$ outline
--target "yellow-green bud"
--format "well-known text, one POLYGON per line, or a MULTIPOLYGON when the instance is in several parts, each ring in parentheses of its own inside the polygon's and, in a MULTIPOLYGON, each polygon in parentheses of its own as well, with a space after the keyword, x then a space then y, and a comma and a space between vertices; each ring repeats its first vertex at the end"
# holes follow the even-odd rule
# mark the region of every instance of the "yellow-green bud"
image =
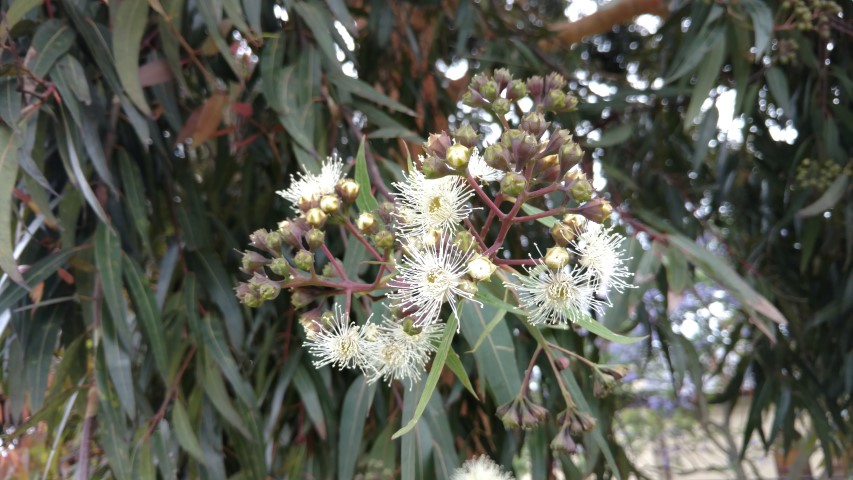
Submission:
POLYGON ((612 207, 608 201, 600 198, 596 198, 582 205, 578 208, 578 212, 589 220, 600 224, 605 222, 610 216, 612 212, 612 207))
POLYGON ((325 233, 321 230, 314 228, 312 228, 306 235, 308 246, 313 249, 320 248, 324 244, 325 238, 325 233))
POLYGON ((391 231, 385 230, 381 230, 375 234, 373 240, 376 247, 384 250, 391 249, 395 246, 395 235, 391 231))
POLYGON ((457 231, 453 240, 453 244, 458 248, 463 251, 467 251, 473 246, 475 242, 475 238, 470 232, 463 230, 457 231))
POLYGON ((562 247, 568 246, 575 236, 575 233, 572 228, 560 222, 556 222, 550 230, 551 235, 556 244, 562 247))
POLYGON ((458 143, 466 147, 471 148, 477 145, 479 138, 476 132, 471 126, 467 124, 457 130, 454 137, 458 143))
POLYGON ((340 202, 339 198, 335 195, 326 195, 321 198, 319 203, 320 209, 324 212, 328 214, 334 213, 338 211, 340 207, 340 202))
POLYGON ((373 233, 377 227, 377 223, 376 219, 372 214, 367 212, 362 212, 359 216, 356 221, 356 226, 361 233, 368 234, 373 233))
POLYGON ((339 181, 336 185, 335 190, 342 200, 348 203, 354 202, 358 196, 360 189, 360 185, 355 180, 346 178, 339 181))
POLYGON ((269 266, 270 271, 275 274, 279 276, 285 277, 289 274, 290 270, 290 266, 285 259, 281 257, 276 257, 278 258, 273 259, 269 266))
POLYGON ((303 249, 298 252, 294 257, 294 265, 297 269, 305 271, 309 271, 313 269, 314 263, 314 257, 312 252, 303 249))
POLYGON ((460 144, 451 145, 447 150, 446 159, 448 164, 455 169, 460 169, 465 168, 468 164, 470 156, 470 149, 460 144))
POLYGON ((317 228, 322 228, 328 218, 325 212, 319 208, 312 208, 305 213, 305 219, 306 223, 312 227, 317 228))
POLYGON ((492 109, 497 115, 502 116, 506 115, 510 111, 511 103, 507 99, 503 98, 498 98, 491 105, 492 109))
POLYGON ((557 246, 558 247, 552 247, 547 250, 543 260, 544 264, 549 268, 553 270, 558 270, 566 266, 570 260, 570 254, 566 248, 557 246))
POLYGON ((267 245, 272 251, 280 253, 280 249, 282 242, 282 238, 281 234, 277 231, 272 231, 274 232, 269 232, 266 239, 267 245))
POLYGON ((477 255, 468 263, 467 270, 470 277, 474 280, 479 282, 488 280, 497 268, 487 257, 481 255, 477 255))
POLYGON ((527 185, 527 181, 523 175, 517 172, 508 172, 500 182, 501 190, 505 195, 516 196, 523 192, 527 185))
POLYGON ((583 178, 578 180, 574 184, 570 189, 570 193, 575 200, 579 202, 584 202, 589 200, 592 196, 593 192, 593 188, 591 184, 587 179, 583 178))
MULTIPOLYGON (((315 299, 315 295, 306 289, 294 289, 291 295, 291 305, 298 309, 303 308, 307 306, 315 299)), ((303 325, 306 329, 307 334, 308 328, 303 325)))

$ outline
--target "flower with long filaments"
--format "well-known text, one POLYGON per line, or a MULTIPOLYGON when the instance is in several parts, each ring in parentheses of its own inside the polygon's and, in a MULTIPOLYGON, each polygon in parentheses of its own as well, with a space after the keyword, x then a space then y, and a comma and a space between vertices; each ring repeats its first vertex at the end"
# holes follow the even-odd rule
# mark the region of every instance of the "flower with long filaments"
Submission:
POLYGON ((397 223, 401 238, 420 236, 432 229, 450 233, 470 215, 472 209, 467 203, 474 193, 462 177, 448 176, 436 179, 428 179, 420 171, 412 171, 405 182, 395 182, 394 186, 400 191, 396 195, 398 203, 397 223))
POLYGON ((488 457, 484 455, 472 458, 466 461, 461 468, 457 469, 451 477, 451 480, 514 480, 512 474, 505 471, 488 457))
POLYGON ((514 274, 520 282, 519 286, 506 282, 507 287, 516 289, 519 296, 519 303, 528 313, 528 319, 533 324, 547 323, 552 324, 565 324, 576 321, 579 316, 586 315, 590 308, 602 314, 605 303, 595 297, 596 286, 586 268, 567 266, 557 269, 548 268, 537 259, 537 264, 527 270, 527 275, 514 274))
POLYGON ((484 182, 499 181, 507 174, 502 171, 492 167, 486 163, 482 155, 480 155, 479 150, 475 147, 472 151, 468 165, 468 172, 474 177, 484 182))
POLYGON ((368 345, 366 373, 368 384, 381 379, 390 383, 395 379, 408 384, 410 390, 420 378, 431 355, 436 350, 436 345, 444 329, 444 325, 440 323, 426 325, 422 328, 414 327, 411 321, 399 323, 386 318, 373 339, 368 345))
POLYGON ((625 280, 632 275, 625 262, 630 259, 624 258, 625 252, 622 246, 624 237, 610 227, 606 227, 594 222, 587 221, 585 227, 570 244, 572 251, 577 255, 579 264, 588 270, 596 284, 596 288, 613 289, 621 293, 624 289, 634 287, 625 280))
POLYGON ((343 177, 343 164, 340 158, 336 156, 328 157, 322 164, 320 174, 306 173, 301 173, 298 179, 291 175, 291 183, 288 188, 275 192, 292 203, 297 210, 299 203, 304 200, 313 201, 318 201, 321 197, 335 193, 335 187, 337 183, 343 177))
POLYGON ((366 365, 367 343, 366 336, 367 330, 349 321, 349 314, 342 312, 340 305, 336 305, 333 317, 328 323, 329 324, 313 321, 317 331, 307 338, 304 344, 315 359, 313 363, 318 368, 330 364, 340 369, 357 367, 362 368, 366 365))
POLYGON ((467 264, 472 256, 472 250, 462 250, 449 243, 448 239, 443 238, 436 244, 429 244, 418 248, 411 245, 404 246, 406 253, 397 267, 398 275, 389 285, 397 290, 387 295, 392 301, 392 305, 414 315, 416 327, 437 322, 442 305, 449 302, 455 316, 457 312, 457 297, 472 299, 472 294, 460 288, 460 283, 467 270, 467 264))

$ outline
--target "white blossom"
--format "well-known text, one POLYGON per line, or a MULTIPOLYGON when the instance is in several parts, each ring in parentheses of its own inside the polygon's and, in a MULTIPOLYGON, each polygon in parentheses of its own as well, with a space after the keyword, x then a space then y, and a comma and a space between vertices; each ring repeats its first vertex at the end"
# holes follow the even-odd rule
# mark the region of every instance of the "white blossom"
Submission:
POLYGON ((598 223, 587 221, 584 230, 579 233, 570 245, 572 250, 578 257, 579 264, 590 271, 597 288, 607 289, 612 288, 621 293, 624 289, 634 287, 625 280, 631 275, 625 262, 630 258, 624 258, 625 252, 622 246, 624 237, 609 227, 604 227, 598 223))
POLYGON ((450 233, 471 214, 472 209, 467 203, 474 193, 463 178, 456 176, 449 176, 436 179, 427 179, 420 171, 412 171, 405 182, 395 182, 394 186, 400 191, 395 196, 398 202, 398 210, 395 216, 397 220, 401 238, 420 236, 432 229, 450 233))
POLYGON ((468 165, 468 172, 474 177, 485 182, 498 181, 502 180, 506 174, 505 172, 494 168, 487 164, 477 148, 475 147, 471 155, 468 165))
POLYGON ((421 328, 415 327, 410 323, 399 323, 386 318, 382 325, 378 329, 373 341, 369 342, 367 350, 367 366, 366 371, 368 383, 382 379, 389 383, 395 379, 408 384, 410 390, 419 380, 431 355, 434 351, 444 329, 444 324, 438 323, 427 325, 421 328))
POLYGON ((457 469, 451 477, 451 480, 515 480, 511 473, 503 471, 502 468, 485 455, 481 456, 472 458, 466 461, 461 468, 457 469))
POLYGON ((472 298, 472 294, 459 288, 472 254, 470 250, 463 251, 449 243, 445 237, 436 244, 428 244, 419 248, 409 244, 404 247, 407 252, 397 267, 398 275, 389 285, 397 291, 387 294, 393 306, 413 314, 417 327, 437 322, 442 305, 446 302, 449 303, 456 316, 457 297, 472 298))
POLYGON ((298 210, 298 206, 301 200, 317 201, 323 196, 335 193, 335 187, 337 183, 343 176, 343 164, 340 158, 336 156, 328 157, 322 164, 320 174, 306 173, 301 173, 298 178, 291 176, 291 185, 286 189, 275 192, 292 203, 294 208, 298 210))
POLYGON ((366 363, 367 343, 366 337, 367 330, 360 327, 354 323, 349 321, 349 314, 342 312, 340 305, 336 305, 334 314, 330 322, 322 322, 314 321, 314 326, 318 328, 314 333, 308 336, 304 344, 315 359, 313 363, 318 368, 330 364, 338 368, 351 368, 356 367, 363 368, 366 363))
POLYGON ((596 286, 587 269, 577 266, 573 267, 568 265, 558 269, 550 269, 538 260, 536 265, 526 269, 527 275, 514 274, 520 282, 519 286, 506 282, 507 287, 516 289, 519 295, 519 303, 528 313, 528 319, 533 324, 547 323, 554 324, 565 324, 575 321, 581 315, 586 315, 591 308, 601 313, 605 304, 595 297, 596 286))

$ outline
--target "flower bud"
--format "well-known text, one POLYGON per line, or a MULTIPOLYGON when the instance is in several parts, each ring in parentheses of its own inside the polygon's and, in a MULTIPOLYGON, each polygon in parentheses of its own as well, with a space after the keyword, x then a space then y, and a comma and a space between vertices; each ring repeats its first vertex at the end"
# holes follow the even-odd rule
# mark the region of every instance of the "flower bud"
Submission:
POLYGON ((568 368, 570 364, 570 360, 566 357, 560 357, 555 359, 555 364, 557 368, 558 371, 563 371, 567 369, 568 368))
POLYGON ((311 228, 306 235, 307 242, 310 248, 315 249, 320 248, 324 244, 325 240, 325 233, 321 230, 315 228, 311 228))
POLYGON ((241 271, 248 274, 263 270, 264 265, 266 265, 271 262, 266 256, 254 251, 245 251, 241 260, 241 271))
POLYGON ((266 229, 259 229, 254 232, 249 236, 250 240, 250 244, 254 247, 265 250, 270 250, 267 244, 267 237, 269 233, 266 229))
POLYGON ((576 235, 580 232, 585 228, 586 220, 584 216, 570 213, 565 215, 562 220, 562 223, 571 228, 576 235))
POLYGON ((293 247, 299 248, 301 244, 301 238, 303 230, 297 222, 286 220, 278 223, 278 231, 283 242, 293 247))
POLYGON ((560 148, 565 144, 572 141, 573 136, 570 130, 564 129, 560 129, 552 132, 546 145, 542 151, 543 155, 559 154, 560 148))
POLYGON ((467 124, 457 130, 454 136, 457 143, 469 148, 476 146, 479 141, 479 137, 476 132, 471 126, 467 124))
POLYGON ((395 246, 395 235, 391 231, 385 230, 381 230, 375 234, 373 240, 376 247, 384 250, 391 249, 395 246))
POLYGON ((305 212, 312 208, 317 206, 317 201, 311 196, 302 196, 298 199, 297 204, 301 212, 305 212))
POLYGON ((612 207, 608 201, 600 198, 596 198, 578 207, 577 211, 589 220, 600 224, 605 222, 610 216, 612 212, 612 207))
POLYGON ((326 263, 323 267, 321 271, 321 276, 328 277, 334 277, 335 275, 335 270, 331 263, 326 263))
POLYGON ((575 142, 570 138, 559 148, 559 156, 561 167, 562 168, 567 170, 572 168, 583 160, 584 153, 579 144, 575 142))
POLYGON ((375 218, 372 214, 367 212, 362 212, 359 216, 356 221, 356 226, 361 233, 366 234, 371 234, 376 230, 377 226, 377 222, 375 218))
POLYGON ((534 76, 527 79, 527 88, 529 95, 536 103, 540 102, 544 87, 544 79, 540 76, 534 76))
POLYGON ((319 208, 311 208, 305 215, 305 219, 307 224, 312 227, 317 228, 322 228, 325 223, 327 219, 327 215, 319 208))
POLYGON ((490 102, 494 102, 497 97, 498 99, 498 87, 494 80, 489 80, 479 88, 479 92, 486 100, 490 102))
POLYGON ((496 266, 486 257, 482 255, 476 255, 469 262, 467 268, 467 272, 472 279, 479 282, 488 280, 496 269, 496 266))
POLYGON ((344 202, 351 203, 355 201, 358 196, 360 189, 360 185, 353 179, 346 178, 341 180, 336 184, 335 191, 344 202))
POLYGON ((561 90, 565 88, 567 84, 566 79, 560 74, 555 72, 551 72, 546 76, 545 81, 545 90, 561 90))
POLYGON ((552 247, 547 249, 543 261, 547 267, 553 270, 558 270, 566 266, 570 260, 570 254, 566 248, 562 247, 552 247))
POLYGON ((511 74, 506 68, 500 68, 493 71, 493 78, 497 85, 498 92, 503 91, 512 80, 513 78, 511 74))
POLYGON ((263 301, 257 291, 246 283, 242 282, 235 288, 237 299, 249 308, 256 308, 261 305, 263 301))
POLYGON ((519 80, 512 80, 507 87, 507 99, 511 101, 516 101, 521 98, 525 97, 527 94, 527 85, 523 82, 519 80))
POLYGON ((503 98, 498 98, 490 105, 495 114, 501 117, 505 116, 509 112, 511 108, 511 103, 507 99, 503 98))
MULTIPOLYGON (((320 323, 319 307, 318 309, 314 309, 303 314, 298 317, 298 321, 305 331, 306 337, 307 339, 311 340, 316 337, 316 335, 322 331, 322 326, 320 323)), ((293 292, 292 296, 297 293, 293 292)))
POLYGON ((549 447, 553 450, 558 450, 570 454, 577 453, 577 445, 573 439, 570 431, 568 423, 563 423, 560 428, 556 436, 552 440, 549 447))
POLYGON ((570 187, 569 192, 574 199, 579 202, 584 202, 589 200, 592 196, 593 192, 593 188, 590 182, 585 178, 580 178, 570 187))
POLYGON ((508 403, 500 406, 496 409, 496 414, 501 420, 506 428, 515 429, 520 427, 524 429, 530 429, 541 424, 547 416, 547 409, 533 402, 526 397, 518 396, 508 403))
POLYGON ((557 112, 561 112, 567 110, 566 100, 567 98, 565 92, 558 90, 550 90, 547 94, 543 103, 546 110, 557 112))
POLYGON ((628 372, 628 366, 619 364, 617 365, 603 365, 599 366, 600 373, 613 377, 616 381, 620 380, 625 377, 628 372))
POLYGON ((380 203, 377 212, 380 218, 384 223, 388 224, 392 222, 396 206, 391 202, 386 200, 380 203))
POLYGON ((314 258, 313 253, 307 250, 302 249, 293 257, 294 265, 297 269, 305 271, 309 271, 313 270, 314 264, 314 258))
POLYGON ((290 272, 290 266, 287 261, 283 257, 278 257, 273 259, 269 266, 270 271, 276 275, 284 277, 288 276, 290 272))
POLYGON ((262 275, 255 273, 249 283, 250 288, 257 293, 262 300, 272 300, 276 298, 280 292, 280 286, 279 282, 270 279, 264 275, 262 275))
POLYGON ((538 112, 532 111, 525 115, 522 119, 520 125, 521 129, 531 134, 537 138, 540 138, 550 125, 550 122, 547 122, 542 114, 538 112))
POLYGON ((475 243, 475 239, 473 235, 469 232, 465 230, 461 230, 456 232, 453 241, 454 246, 463 251, 467 251, 473 247, 475 243))
POLYGON ((506 171, 510 170, 509 153, 508 149, 503 144, 495 144, 485 148, 483 158, 486 164, 500 171, 506 171))
POLYGON ((575 231, 570 227, 560 222, 556 222, 550 230, 552 238, 556 244, 562 247, 568 246, 575 236, 575 231))
MULTIPOLYGON (((299 309, 303 308, 309 305, 316 297, 316 295, 308 289, 302 288, 298 288, 292 290, 290 301, 291 299, 291 304, 294 308, 299 309)), ((306 334, 308 329, 306 328, 306 334)))
POLYGON ((430 135, 427 142, 423 144, 424 149, 428 152, 442 159, 446 158, 446 151, 451 145, 451 139, 445 131, 440 134, 434 133, 430 135))
POLYGON ((522 174, 515 172, 508 172, 504 178, 500 182, 501 190, 505 195, 516 196, 523 192, 527 186, 527 181, 522 174))
POLYGON ((454 144, 447 149, 447 153, 446 160, 449 165, 455 169, 464 169, 468 164, 470 156, 470 149, 460 144, 454 144))
POLYGON ((559 176, 559 162, 558 155, 547 155, 542 157, 537 160, 534 169, 534 178, 542 182, 544 179, 538 177, 544 173, 542 172, 547 172, 550 170, 555 170, 559 176))
POLYGON ((421 165, 420 169, 426 178, 433 179, 441 178, 453 173, 449 167, 448 163, 444 160, 434 155, 430 155, 425 157, 421 155, 420 159, 421 165))
POLYGON ((593 394, 598 398, 603 398, 607 396, 615 389, 617 382, 614 377, 600 373, 600 371, 596 371, 593 381, 593 394))
POLYGON ((484 106, 486 102, 482 95, 478 92, 469 87, 468 91, 463 94, 462 101, 465 105, 476 108, 484 106))
POLYGON ((320 199, 319 206, 321 210, 325 213, 330 214, 334 213, 338 211, 340 207, 340 202, 339 198, 335 195, 325 195, 320 199))
POLYGON ((462 280, 457 284, 457 288, 461 291, 468 294, 473 297, 478 293, 478 289, 477 285, 473 282, 469 280, 462 280))

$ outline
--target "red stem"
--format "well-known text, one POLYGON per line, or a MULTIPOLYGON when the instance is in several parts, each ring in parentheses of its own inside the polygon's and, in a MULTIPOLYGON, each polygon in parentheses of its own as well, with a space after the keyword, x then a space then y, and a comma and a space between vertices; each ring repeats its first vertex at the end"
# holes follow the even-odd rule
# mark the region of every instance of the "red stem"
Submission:
POLYGON ((347 218, 345 224, 344 224, 347 230, 356 237, 359 242, 363 244, 366 248, 373 256, 377 261, 384 261, 383 258, 376 250, 358 230, 352 223, 349 218, 347 218))

